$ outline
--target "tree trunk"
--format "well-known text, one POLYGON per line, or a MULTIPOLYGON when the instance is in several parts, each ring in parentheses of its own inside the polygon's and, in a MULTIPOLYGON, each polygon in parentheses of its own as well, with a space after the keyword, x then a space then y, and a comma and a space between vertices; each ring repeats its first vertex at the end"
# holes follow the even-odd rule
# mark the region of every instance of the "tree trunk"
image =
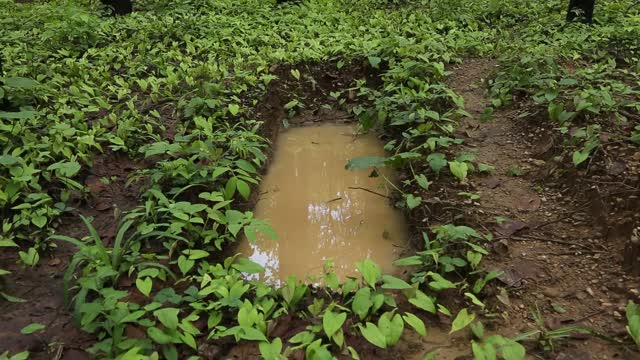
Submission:
POLYGON ((103 4, 112 9, 114 15, 124 15, 132 13, 132 0, 100 0, 103 4))
POLYGON ((578 20, 585 23, 592 23, 593 15, 595 4, 595 0, 570 0, 566 19, 568 21, 573 21, 578 20))

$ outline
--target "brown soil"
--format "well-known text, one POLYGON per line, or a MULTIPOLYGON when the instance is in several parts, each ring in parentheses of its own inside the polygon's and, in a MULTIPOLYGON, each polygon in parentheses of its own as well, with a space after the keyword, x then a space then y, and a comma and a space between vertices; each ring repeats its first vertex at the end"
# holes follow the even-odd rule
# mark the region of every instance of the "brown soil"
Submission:
MULTIPOLYGON (((626 182, 627 172, 638 168, 633 153, 626 157, 623 172, 611 157, 620 151, 615 144, 605 146, 590 169, 580 174, 568 170, 550 160, 558 151, 558 140, 544 122, 532 123, 517 117, 519 109, 514 108, 496 111, 492 122, 482 123, 479 119, 489 101, 485 81, 496 69, 495 61, 487 60, 470 60, 453 69, 450 86, 465 98, 467 111, 473 116, 463 122, 459 135, 465 138, 466 151, 474 153, 478 161, 496 167, 490 175, 472 174, 467 185, 454 185, 451 178, 441 178, 433 186, 433 191, 422 195, 427 205, 411 217, 416 235, 431 225, 442 223, 466 224, 496 234, 486 266, 505 273, 488 289, 494 293, 484 299, 492 313, 501 315, 490 324, 490 330, 505 335, 513 335, 536 328, 530 312, 537 305, 549 329, 572 325, 582 325, 615 339, 607 341, 594 337, 575 336, 565 343, 559 343, 554 353, 542 353, 530 343, 530 352, 547 359, 640 359, 630 346, 614 343, 624 339, 624 306, 629 299, 638 300, 639 279, 625 274, 622 269, 622 251, 633 227, 638 206, 637 195, 639 184, 626 182), (457 194, 462 191, 477 193, 482 197, 475 202, 457 194), (522 176, 508 176, 517 168, 523 172, 522 176), (584 186, 591 181, 596 181, 598 186, 584 186), (568 181, 582 175, 584 180, 568 181)), ((7 304, 0 318, 0 350, 20 351, 30 349, 33 359, 55 358, 59 350, 63 359, 79 359, 88 357, 83 351, 95 340, 75 328, 71 317, 62 304, 62 275, 75 249, 62 244, 34 269, 22 269, 16 264, 17 252, 0 252, 0 267, 14 272, 5 279, 4 291, 28 300, 19 304, 7 304), (37 335, 25 336, 19 333, 21 328, 34 321, 47 325, 46 330, 37 335)), ((371 68, 351 64, 338 71, 332 63, 327 65, 311 64, 300 67, 300 81, 291 76, 291 66, 279 66, 271 70, 280 77, 270 84, 267 95, 256 109, 256 116, 266 122, 262 135, 274 142, 284 119, 290 118, 282 107, 296 96, 306 105, 302 115, 290 119, 293 126, 311 124, 335 113, 336 102, 328 92, 346 89, 354 80, 363 78, 373 85, 379 82, 371 68)), ((97 157, 85 180, 91 196, 75 204, 78 212, 62 221, 60 233, 81 238, 86 232, 76 215, 94 216, 94 225, 103 237, 110 239, 115 233, 114 209, 127 210, 137 205, 138 188, 124 188, 129 173, 145 165, 111 153, 97 157), (114 178, 108 185, 100 181, 101 177, 114 178)), ((356 344, 363 359, 414 358, 408 354, 421 353, 430 346, 412 339, 391 350, 381 351, 366 344, 356 344)), ((255 344, 204 346, 202 355, 209 358, 257 359, 255 344)), ((282 321, 282 338, 293 336, 300 324, 282 321)), ((433 319, 426 324, 448 330, 446 318, 441 325, 433 319)), ((347 108, 356 103, 355 94, 347 93, 347 108)), ((468 338, 456 340, 468 347, 468 338)))
MULTIPOLYGON (((26 302, 8 304, 0 317, 0 353, 7 350, 12 354, 27 350, 31 352, 30 359, 84 359, 90 356, 84 351, 96 342, 92 335, 84 333, 75 326, 72 315, 64 306, 62 277, 76 249, 66 243, 60 243, 49 254, 43 255, 38 266, 34 268, 23 268, 18 263, 17 250, 0 252, 0 268, 12 271, 11 275, 3 277, 0 289, 8 294, 22 298, 26 302), (34 322, 45 324, 47 328, 36 335, 25 336, 19 333, 23 327, 34 322)), ((322 64, 308 64, 297 67, 301 74, 299 81, 291 75, 292 65, 283 65, 272 68, 272 72, 279 77, 269 85, 267 94, 257 107, 256 117, 265 122, 262 135, 274 143, 284 119, 290 116, 283 110, 286 103, 296 98, 305 104, 303 112, 291 118, 291 126, 301 126, 315 123, 326 117, 341 118, 345 121, 353 121, 340 112, 321 105, 337 102, 328 93, 348 88, 357 79, 375 81, 372 69, 361 65, 346 66, 338 71, 335 63, 322 64)), ((139 203, 140 183, 125 186, 130 175, 137 170, 151 166, 147 162, 132 160, 123 155, 106 150, 104 154, 98 154, 93 160, 93 166, 85 173, 83 182, 88 191, 87 196, 77 195, 72 205, 76 210, 60 220, 57 233, 77 238, 87 235, 87 229, 79 219, 79 215, 93 218, 92 224, 108 245, 116 234, 118 213, 132 209, 139 203)), ((229 353, 225 358, 232 358, 248 346, 242 344, 238 346, 228 341, 223 341, 216 345, 204 346, 204 357, 219 358, 229 353)), ((175 133, 177 121, 172 110, 161 103, 146 106, 141 112, 147 112, 151 109, 159 109, 165 129, 164 136, 171 139, 175 133)), ((258 198, 253 198, 240 206, 250 210, 258 198)), ((354 96, 349 96, 349 103, 353 103, 354 96)))
MULTIPOLYGON (((491 122, 481 122, 480 117, 490 103, 486 90, 486 81, 497 68, 492 60, 470 60, 453 69, 450 86, 465 98, 466 110, 473 116, 462 124, 460 131, 465 140, 465 151, 475 154, 478 162, 496 167, 488 176, 472 176, 466 189, 440 186, 440 198, 448 199, 461 209, 457 213, 467 224, 488 230, 495 234, 491 256, 485 264, 488 268, 502 271, 498 286, 507 290, 508 295, 486 299, 503 317, 495 323, 500 333, 515 334, 536 328, 531 311, 538 307, 549 330, 571 325, 581 325, 614 339, 606 341, 593 337, 576 336, 554 353, 539 353, 541 357, 555 359, 587 359, 638 358, 638 354, 615 342, 623 340, 625 332, 624 308, 628 300, 638 301, 638 278, 626 275, 622 268, 622 253, 629 233, 610 225, 626 218, 623 212, 603 215, 608 218, 604 224, 597 209, 603 197, 589 196, 578 188, 560 185, 564 181, 558 181, 551 158, 550 133, 547 129, 534 126, 517 117, 521 109, 513 108, 496 111, 491 122), (478 201, 470 201, 456 194, 461 191, 469 191, 482 196, 478 201), (614 232, 619 236, 606 236, 614 232)), ((564 178, 579 175, 564 172, 564 178)), ((581 184, 574 180, 573 186, 581 184)))
MULTIPOLYGON (((31 353, 30 359, 67 359, 72 360, 89 358, 85 350, 95 342, 94 337, 81 331, 75 326, 72 315, 64 306, 63 275, 76 249, 68 243, 58 242, 58 247, 47 254, 41 254, 40 264, 34 268, 24 268, 17 264, 17 250, 0 252, 0 267, 13 273, 2 278, 5 282, 2 291, 27 301, 20 303, 6 303, 0 317, 0 353, 8 350, 12 354, 27 350, 31 353), (19 330, 32 323, 40 323, 46 325, 46 330, 27 336, 21 334, 19 330)), ((63 218, 58 228, 58 234, 79 238, 87 235, 87 229, 77 216, 93 217, 92 224, 107 243, 115 236, 117 221, 113 212, 129 210, 138 204, 137 195, 140 187, 135 186, 125 187, 128 175, 140 166, 127 158, 108 151, 93 158, 93 166, 86 175, 84 183, 89 191, 86 201, 78 196, 75 204, 70 204, 77 209, 69 215, 63 218), (100 183, 100 178, 111 179, 109 184, 100 183)))

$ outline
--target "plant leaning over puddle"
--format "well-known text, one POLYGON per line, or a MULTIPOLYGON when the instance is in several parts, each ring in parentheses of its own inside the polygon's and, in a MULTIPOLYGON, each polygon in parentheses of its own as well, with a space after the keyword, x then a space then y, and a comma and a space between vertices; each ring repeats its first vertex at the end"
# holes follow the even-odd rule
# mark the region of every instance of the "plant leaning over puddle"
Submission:
MULTIPOLYGON (((232 336, 237 340, 258 341, 261 352, 266 359, 277 359, 301 348, 311 359, 330 359, 333 353, 345 352, 358 359, 357 351, 345 342, 345 335, 358 335, 379 348, 391 347, 398 342, 405 327, 411 328, 422 336, 427 336, 427 328, 419 314, 422 310, 433 314, 437 311, 450 316, 450 312, 431 295, 445 289, 467 287, 463 283, 455 284, 445 278, 452 269, 463 266, 468 261, 440 256, 437 247, 448 241, 466 241, 481 237, 470 228, 447 226, 436 229, 440 245, 432 244, 434 252, 430 257, 439 259, 437 265, 425 259, 421 264, 432 271, 416 272, 411 283, 390 275, 384 275, 378 265, 367 259, 356 265, 363 279, 349 279, 341 284, 329 267, 324 276, 325 288, 309 286, 290 277, 278 290, 258 281, 247 281, 245 275, 265 271, 261 266, 245 258, 231 257, 220 263, 209 263, 211 252, 187 248, 180 251, 177 260, 162 258, 143 251, 154 238, 182 239, 172 233, 156 231, 144 234, 140 232, 139 215, 134 212, 123 217, 112 247, 106 247, 87 219, 83 218, 91 234, 85 241, 55 235, 52 240, 68 241, 81 249, 73 258, 65 279, 66 292, 75 310, 76 321, 86 331, 96 334, 100 342, 91 348, 92 352, 109 356, 144 354, 159 349, 163 357, 174 360, 181 353, 197 352, 198 339, 205 337, 211 340, 232 336), (284 313, 294 315, 308 323, 306 329, 287 340, 269 337, 269 330, 284 313), (419 313, 400 311, 390 291, 400 291, 419 313), (124 299, 131 296, 123 277, 136 277, 135 285, 142 296, 133 301, 124 299), (125 330, 133 328, 146 332, 147 339, 127 339, 125 330)), ((453 320, 452 332, 461 330, 472 322, 476 316, 463 308, 453 320)), ((417 257, 398 260, 399 265, 417 265, 417 257)), ((479 293, 486 280, 480 277, 474 286, 474 293, 479 293)), ((483 305, 475 295, 469 293, 468 297, 476 306, 483 305)), ((469 253, 468 265, 473 266, 480 260, 469 253)))

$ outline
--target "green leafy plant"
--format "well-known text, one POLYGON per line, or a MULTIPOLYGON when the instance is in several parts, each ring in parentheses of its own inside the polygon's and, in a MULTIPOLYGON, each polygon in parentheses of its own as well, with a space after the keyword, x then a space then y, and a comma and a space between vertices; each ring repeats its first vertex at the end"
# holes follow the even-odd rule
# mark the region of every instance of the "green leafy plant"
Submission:
POLYGON ((525 358, 526 352, 525 348, 515 340, 504 337, 500 335, 485 336, 484 326, 480 322, 476 322, 471 325, 472 332, 478 341, 474 340, 472 342, 472 348, 474 359, 483 360, 495 360, 499 359, 510 360, 521 360, 525 358))
POLYGON ((640 306, 636 304, 632 301, 627 304, 626 311, 627 325, 626 327, 627 331, 638 347, 640 347, 640 306))

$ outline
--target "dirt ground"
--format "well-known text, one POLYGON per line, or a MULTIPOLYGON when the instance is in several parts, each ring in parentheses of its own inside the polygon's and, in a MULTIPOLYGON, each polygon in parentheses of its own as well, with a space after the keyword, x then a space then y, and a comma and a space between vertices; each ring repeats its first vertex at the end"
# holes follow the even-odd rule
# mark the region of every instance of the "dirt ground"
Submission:
MULTIPOLYGON (((565 344, 559 343, 554 352, 540 353, 533 343, 528 345, 532 358, 557 359, 639 359, 638 354, 622 343, 625 332, 624 308, 628 300, 639 301, 640 279, 623 271, 623 250, 638 219, 640 184, 636 177, 640 157, 626 149, 604 147, 587 170, 568 170, 554 159, 560 152, 559 140, 554 130, 541 119, 521 119, 518 105, 494 112, 492 121, 483 122, 479 119, 490 102, 485 83, 498 66, 493 60, 469 60, 451 69, 450 86, 465 98, 466 109, 473 117, 464 121, 457 135, 465 140, 463 151, 474 153, 478 161, 496 167, 490 175, 471 175, 468 185, 454 184, 451 179, 438 181, 422 197, 429 200, 424 214, 411 217, 414 231, 440 223, 465 224, 495 234, 490 256, 484 263, 486 268, 503 271, 503 275, 489 287, 495 296, 487 296, 488 312, 498 315, 488 324, 489 330, 505 335, 514 335, 537 328, 531 312, 538 307, 548 330, 573 325, 581 325, 593 330, 598 336, 575 335, 565 344), (457 194, 464 191, 481 195, 477 201, 457 194)), ((13 352, 30 350, 34 359, 88 359, 84 350, 96 340, 75 328, 72 318, 63 306, 62 277, 74 249, 62 244, 34 269, 22 268, 16 263, 17 253, 9 252, 0 253, 0 267, 14 272, 6 279, 5 292, 26 299, 25 303, 7 304, 0 316, 0 348, 13 352), (21 328, 32 322, 44 323, 47 327, 42 334, 26 336, 19 334, 21 328)), ((137 204, 138 188, 124 188, 128 175, 146 165, 109 153, 96 157, 92 170, 84 176, 90 197, 77 199, 75 214, 63 219, 59 232, 79 238, 86 232, 76 215, 94 216, 96 229, 108 242, 115 234, 116 223, 114 212, 130 209, 137 204), (110 185, 99 182, 102 177, 112 178, 110 185)), ((287 66, 271 69, 283 79, 274 81, 266 98, 257 108, 256 116, 268 120, 264 135, 274 142, 284 114, 283 106, 294 96, 301 97, 309 108, 293 125, 310 124, 324 118, 330 91, 347 88, 354 79, 363 77, 373 84, 376 80, 367 68, 357 68, 348 73, 334 73, 335 66, 310 65, 301 76, 315 79, 319 85, 313 92, 305 92, 303 84, 286 80, 287 66)), ((446 319, 427 319, 434 336, 426 341, 412 339, 391 350, 366 350, 367 359, 419 358, 428 350, 441 349, 442 359, 468 359, 468 338, 450 339, 446 334, 449 325, 446 319)), ((216 346, 202 350, 207 358, 252 359, 258 356, 254 345, 235 346, 224 357, 216 346)), ((295 321, 279 330, 284 334, 295 334, 295 321)))
MULTIPOLYGON (((486 267, 504 272, 497 280, 508 290, 492 304, 501 312, 501 320, 496 320, 496 327, 513 335, 536 328, 532 315, 533 309, 539 308, 546 326, 550 330, 572 325, 584 326, 610 339, 606 340, 578 335, 554 354, 544 354, 545 359, 637 359, 639 355, 616 343, 626 334, 624 308, 629 299, 638 302, 638 277, 627 275, 623 270, 622 253, 631 231, 624 210, 602 216, 602 203, 612 200, 604 196, 593 197, 593 191, 584 191, 585 185, 575 176, 589 176, 570 171, 557 176, 559 166, 552 159, 561 149, 554 145, 554 136, 549 128, 517 116, 522 111, 517 106, 494 112, 492 121, 484 122, 479 120, 490 102, 486 90, 486 81, 496 69, 496 62, 489 60, 470 60, 453 69, 450 86, 465 98, 466 109, 473 117, 465 121, 460 129, 468 152, 475 154, 478 162, 490 164, 496 168, 491 174, 481 177, 472 176, 467 191, 481 195, 478 201, 462 200, 455 194, 461 190, 444 186, 440 188, 440 198, 450 199, 459 206, 465 223, 486 229, 495 234, 490 258, 486 267)), ((603 192, 619 190, 619 186, 595 189, 603 192)))
MULTIPOLYGON (((72 315, 64 306, 63 275, 76 249, 65 242, 57 242, 58 247, 47 253, 41 255, 40 265, 34 268, 25 268, 17 264, 17 251, 0 251, 0 267, 12 272, 6 279, 3 291, 26 301, 21 303, 6 303, 0 316, 0 352, 9 350, 12 354, 22 351, 27 351, 31 353, 30 359, 89 359, 85 349, 95 343, 94 337, 81 331, 75 326, 72 315), (20 335, 20 329, 32 323, 40 323, 46 326, 45 331, 29 335, 20 335)), ((107 152, 93 159, 93 167, 85 175, 84 183, 89 192, 87 197, 76 196, 74 203, 70 204, 76 210, 63 218, 58 228, 59 234, 80 238, 87 234, 86 228, 77 216, 81 215, 93 217, 93 225, 101 236, 107 243, 115 238, 117 222, 115 213, 133 208, 138 202, 137 197, 139 186, 125 187, 128 175, 144 164, 133 162, 126 157, 107 152), (111 179, 111 183, 105 185, 98 180, 103 177, 111 179)))

